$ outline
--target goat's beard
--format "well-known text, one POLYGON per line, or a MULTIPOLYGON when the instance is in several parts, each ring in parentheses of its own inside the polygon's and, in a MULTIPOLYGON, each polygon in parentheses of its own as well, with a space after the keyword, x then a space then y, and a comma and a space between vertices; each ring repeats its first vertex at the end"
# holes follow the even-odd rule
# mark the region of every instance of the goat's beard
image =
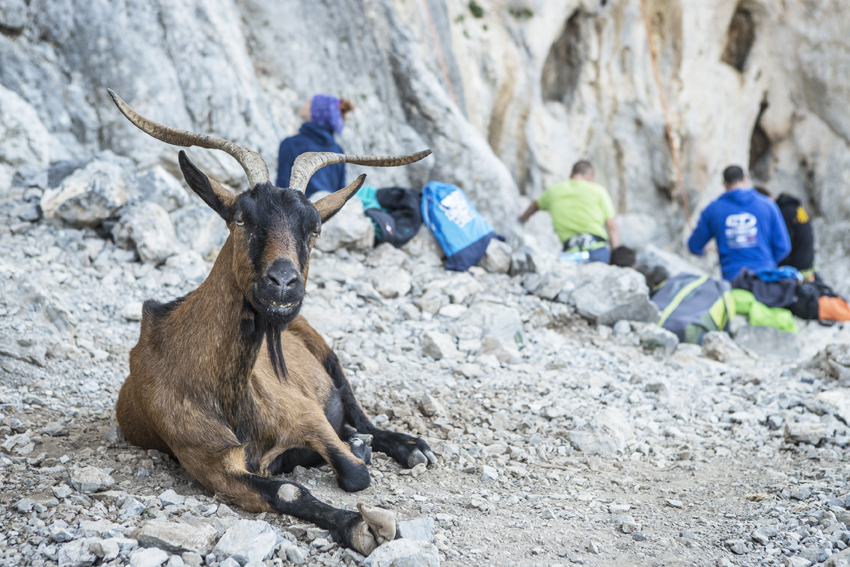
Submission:
POLYGON ((261 323, 259 330, 261 334, 265 339, 269 358, 274 372, 279 380, 286 380, 288 375, 282 349, 282 344, 281 335, 286 326, 278 324, 262 316, 259 319, 261 323))

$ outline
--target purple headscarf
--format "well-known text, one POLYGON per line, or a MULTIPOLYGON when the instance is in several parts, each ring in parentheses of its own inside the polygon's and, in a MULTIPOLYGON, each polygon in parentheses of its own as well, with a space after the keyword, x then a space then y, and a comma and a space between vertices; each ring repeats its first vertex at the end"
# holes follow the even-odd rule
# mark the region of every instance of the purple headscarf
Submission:
POLYGON ((344 120, 340 108, 340 99, 329 95, 317 94, 312 97, 310 111, 312 121, 330 128, 338 134, 341 134, 344 126, 344 120))

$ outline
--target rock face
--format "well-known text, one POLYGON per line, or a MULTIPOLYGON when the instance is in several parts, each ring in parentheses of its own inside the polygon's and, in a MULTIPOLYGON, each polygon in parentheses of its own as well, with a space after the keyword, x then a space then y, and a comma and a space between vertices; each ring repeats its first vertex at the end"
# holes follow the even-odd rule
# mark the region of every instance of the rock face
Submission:
MULTIPOLYGON (((0 49, 0 170, 0 193, 5 193, 15 169, 25 163, 43 169, 49 160, 82 160, 105 148, 132 157, 146 170, 157 165, 176 175, 175 150, 139 132, 112 107, 104 89, 111 86, 138 110, 163 123, 223 135, 260 152, 273 168, 279 139, 297 130, 299 104, 317 89, 356 97, 357 107, 341 137, 342 146, 354 153, 390 154, 432 147, 436 156, 410 168, 369 169, 372 184, 418 187, 432 178, 459 184, 499 231, 514 226, 522 195, 536 196, 550 183, 566 178, 574 159, 588 155, 596 165, 598 180, 610 189, 630 244, 667 243, 684 222, 645 33, 638 5, 625 0, 597 3, 574 0, 544 4, 488 5, 475 14, 464 0, 431 1, 427 12, 399 0, 347 6, 345 10, 308 9, 295 0, 278 2, 229 0, 116 4, 68 0, 67 9, 41 10, 16 1, 4 8, 0 49), (324 41, 324 51, 304 48, 324 41)), ((843 111, 850 86, 846 65, 848 17, 839 0, 826 0, 810 10, 796 3, 753 10, 732 0, 690 5, 656 1, 647 7, 650 34, 693 212, 721 192, 718 174, 729 162, 741 163, 774 189, 801 196, 832 223, 847 218, 850 210, 845 177, 850 161, 850 124, 843 111)), ((244 184, 242 170, 224 153, 189 150, 197 165, 221 181, 244 184)), ((543 217, 528 230, 551 230, 543 217)), ((365 170, 351 165, 350 176, 365 170)))

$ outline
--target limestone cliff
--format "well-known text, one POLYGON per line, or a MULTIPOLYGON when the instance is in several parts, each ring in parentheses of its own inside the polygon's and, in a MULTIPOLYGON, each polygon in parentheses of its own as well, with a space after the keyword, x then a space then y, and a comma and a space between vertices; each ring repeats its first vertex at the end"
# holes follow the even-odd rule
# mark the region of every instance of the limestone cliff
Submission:
MULTIPOLYGON (((108 85, 141 112, 161 122, 224 136, 259 151, 274 168, 278 139, 296 131, 300 102, 318 90, 348 96, 358 105, 340 141, 350 152, 388 154, 433 147, 435 156, 418 165, 396 170, 369 170, 371 183, 418 186, 432 178, 460 184, 499 229, 510 231, 519 207, 553 181, 566 177, 573 160, 586 156, 597 165, 599 180, 610 189, 629 243, 680 246, 685 222, 639 0, 356 0, 310 3, 297 0, 162 0, 115 2, 108 0, 2 0, 0 16, 0 194, 6 192, 16 171, 24 164, 41 170, 51 161, 84 159, 105 148, 134 159, 143 170, 158 164, 176 174, 174 149, 140 134, 115 110, 104 91, 108 85)), ((850 206, 850 122, 846 110, 850 97, 850 16, 838 0, 787 2, 780 0, 642 0, 693 216, 720 191, 719 173, 727 163, 741 163, 771 189, 801 196, 824 222, 818 234, 830 239, 828 250, 843 257, 850 206)), ((196 149, 192 157, 217 178, 242 184, 241 170, 227 155, 196 149)), ((539 220, 532 229, 544 234, 545 223, 539 220)))

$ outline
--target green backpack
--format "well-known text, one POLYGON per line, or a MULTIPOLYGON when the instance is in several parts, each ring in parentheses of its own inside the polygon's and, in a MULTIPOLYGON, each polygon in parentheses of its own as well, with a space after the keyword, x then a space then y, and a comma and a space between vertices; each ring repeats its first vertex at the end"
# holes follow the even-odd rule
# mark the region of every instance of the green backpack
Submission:
POLYGON ((701 345, 704 334, 710 331, 728 330, 730 322, 735 314, 735 304, 732 297, 730 283, 709 277, 682 273, 665 280, 656 287, 651 298, 662 313, 658 325, 676 334, 681 342, 701 345))

